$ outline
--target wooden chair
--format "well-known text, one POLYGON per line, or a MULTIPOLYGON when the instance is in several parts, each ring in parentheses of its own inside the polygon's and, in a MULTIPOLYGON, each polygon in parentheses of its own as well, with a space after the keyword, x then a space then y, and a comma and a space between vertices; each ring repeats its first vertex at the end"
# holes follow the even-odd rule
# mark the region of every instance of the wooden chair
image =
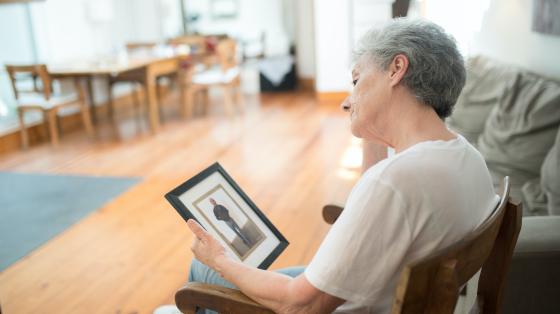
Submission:
POLYGON ((188 45, 191 49, 191 53, 202 53, 206 51, 206 37, 199 35, 187 35, 183 36, 179 36, 168 40, 168 44, 175 45, 188 45))
POLYGON ((27 148, 29 144, 27 130, 25 125, 24 116, 25 112, 30 111, 38 111, 42 112, 45 122, 49 124, 49 132, 52 144, 56 146, 58 143, 58 136, 57 115, 61 108, 70 107, 78 107, 80 110, 84 126, 89 136, 93 136, 93 129, 88 108, 86 104, 83 90, 76 79, 74 82, 76 93, 62 95, 53 93, 52 85, 52 81, 45 64, 36 64, 34 65, 6 65, 6 69, 11 80, 13 90, 17 103, 17 108, 20 125, 22 144, 23 148, 27 148), (28 80, 31 79, 32 89, 22 89, 19 84, 24 79, 28 80))
MULTIPOLYGON (((112 116, 112 91, 113 85, 120 83, 127 83, 131 84, 132 89, 131 93, 134 109, 138 118, 141 118, 142 104, 139 97, 142 92, 144 96, 144 103, 147 104, 146 93, 146 86, 145 77, 143 73, 136 71, 131 71, 131 72, 119 75, 119 76, 110 78, 109 82, 110 102, 110 113, 112 116)), ((127 54, 131 56, 144 54, 147 55, 152 55, 154 50, 159 44, 155 42, 130 42, 126 44, 127 54)), ((177 72, 156 77, 156 97, 158 102, 159 116, 162 121, 164 116, 162 107, 163 103, 162 79, 167 78, 171 84, 175 82, 177 77, 177 72)))
MULTIPOLYGON (((509 178, 505 177, 503 184, 503 190, 500 203, 489 218, 478 228, 459 242, 453 245, 407 265, 401 272, 395 293, 391 314, 446 313, 453 313, 461 287, 481 269, 476 302, 470 313, 499 313, 503 294, 506 276, 520 229, 522 216, 521 205, 512 201, 509 196, 509 178)), ((175 296, 177 306, 183 313, 194 314, 197 307, 210 309, 225 313, 272 313, 271 311, 253 301, 239 291, 218 286, 191 282, 178 291, 175 296)), ((334 223, 342 211, 341 207, 330 205, 323 208, 323 216, 328 223, 334 223)))
POLYGON ((223 39, 216 45, 216 52, 219 62, 219 66, 206 69, 197 73, 195 66, 190 67, 184 74, 182 81, 182 86, 185 90, 182 101, 183 105, 183 114, 188 117, 192 114, 194 108, 196 93, 203 93, 205 109, 207 105, 207 94, 209 88, 216 87, 221 89, 224 97, 224 105, 227 112, 231 116, 234 112, 234 103, 241 104, 240 77, 240 70, 237 62, 236 49, 237 43, 231 39, 223 39), (233 96, 234 91, 237 96, 234 102, 233 96))
POLYGON ((135 50, 148 49, 152 49, 158 45, 158 43, 154 42, 130 42, 125 44, 127 52, 134 52, 135 50))

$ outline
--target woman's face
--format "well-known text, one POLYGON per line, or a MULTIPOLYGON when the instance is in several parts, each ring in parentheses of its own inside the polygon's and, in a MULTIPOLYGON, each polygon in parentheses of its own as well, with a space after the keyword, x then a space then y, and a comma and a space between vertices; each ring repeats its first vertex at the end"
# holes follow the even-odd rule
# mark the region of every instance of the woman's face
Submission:
POLYGON ((344 109, 350 112, 351 126, 351 130, 354 136, 368 140, 385 143, 384 136, 388 124, 389 114, 389 102, 391 98, 391 86, 388 71, 378 70, 377 66, 366 57, 361 57, 356 64, 352 72, 352 82, 354 86, 351 95, 346 99, 342 105, 344 109))

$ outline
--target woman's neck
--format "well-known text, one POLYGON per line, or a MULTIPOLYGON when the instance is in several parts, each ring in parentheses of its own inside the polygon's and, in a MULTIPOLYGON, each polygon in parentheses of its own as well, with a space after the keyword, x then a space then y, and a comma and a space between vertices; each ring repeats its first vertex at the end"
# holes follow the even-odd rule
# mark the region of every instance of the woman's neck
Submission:
POLYGON ((391 143, 397 153, 402 151, 418 143, 426 141, 441 140, 445 141, 454 139, 457 137, 453 132, 449 131, 444 122, 438 116, 433 109, 422 104, 408 106, 408 110, 400 112, 399 116, 393 119, 393 123, 390 127, 392 131, 391 143))

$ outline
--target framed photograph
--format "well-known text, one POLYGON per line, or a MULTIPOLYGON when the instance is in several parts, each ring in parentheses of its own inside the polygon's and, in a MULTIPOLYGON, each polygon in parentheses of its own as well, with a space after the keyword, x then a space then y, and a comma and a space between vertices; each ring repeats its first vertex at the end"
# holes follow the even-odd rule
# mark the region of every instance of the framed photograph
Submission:
POLYGON ((267 269, 289 243, 284 237, 257 207, 218 163, 215 163, 164 196, 185 220, 194 219, 198 222, 211 234, 222 243, 230 255, 242 262, 263 269, 267 269))

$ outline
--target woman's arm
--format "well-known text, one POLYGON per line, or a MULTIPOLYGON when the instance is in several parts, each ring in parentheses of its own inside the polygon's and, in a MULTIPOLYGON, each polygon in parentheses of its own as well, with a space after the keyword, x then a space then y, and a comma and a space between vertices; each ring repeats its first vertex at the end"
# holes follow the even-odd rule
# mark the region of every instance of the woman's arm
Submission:
POLYGON ((192 219, 187 222, 189 227, 196 237, 191 248, 196 258, 220 274, 223 278, 237 286, 244 293, 252 299, 278 313, 330 313, 346 301, 321 291, 310 284, 303 274, 295 278, 269 271, 261 270, 236 261, 226 255, 225 250, 218 241, 208 233, 197 223, 192 219))

